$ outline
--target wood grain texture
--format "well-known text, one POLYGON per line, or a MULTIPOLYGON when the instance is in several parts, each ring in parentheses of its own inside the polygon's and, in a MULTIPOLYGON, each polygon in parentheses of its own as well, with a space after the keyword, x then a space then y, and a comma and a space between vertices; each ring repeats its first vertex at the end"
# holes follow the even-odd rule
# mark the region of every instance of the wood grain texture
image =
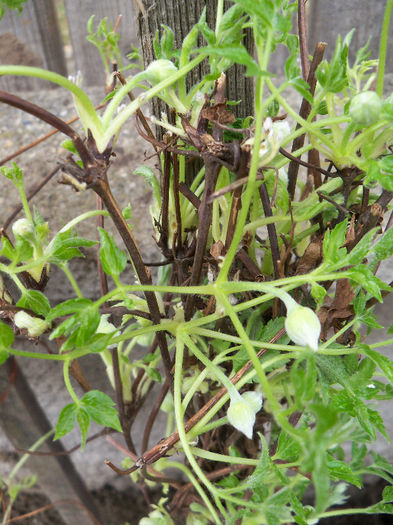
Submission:
MULTIPOLYGON (((313 0, 310 4, 309 23, 310 51, 318 41, 324 41, 328 43, 325 55, 327 59, 331 58, 339 33, 343 38, 353 27, 355 30, 349 51, 350 62, 354 59, 357 50, 361 47, 370 39, 370 47, 373 59, 378 56, 380 34, 386 1, 380 0, 375 1, 365 0, 313 0)), ((393 72, 393 53, 388 53, 387 57, 386 72, 393 72)), ((393 45, 393 26, 390 30, 390 45, 393 45)))
MULTIPOLYGON (((198 21, 204 8, 206 8, 206 20, 210 27, 214 30, 217 0, 191 0, 187 1, 169 0, 134 0, 138 15, 138 28, 145 65, 154 60, 153 41, 157 30, 162 34, 162 23, 168 26, 175 32, 175 44, 179 49, 183 40, 190 30, 198 21)), ((252 79, 245 77, 243 67, 235 65, 229 70, 227 84, 227 98, 233 100, 242 100, 241 104, 236 107, 237 116, 242 117, 252 114, 253 86, 252 79)), ((208 62, 204 61, 189 76, 189 84, 191 85, 198 81, 208 70, 208 62)), ((253 43, 250 34, 246 33, 244 44, 252 53, 253 43)), ((226 1, 225 8, 230 7, 234 3, 226 1)), ((206 45, 202 38, 199 45, 206 45)), ((157 108, 153 108, 155 113, 159 112, 157 108)))
MULTIPOLYGON (((54 0, 31 0, 25 4, 24 11, 20 14, 16 11, 7 10, 5 15, 0 22, 0 64, 20 64, 46 68, 61 74, 67 75, 65 58, 58 23, 54 0)), ((0 77, 0 89, 11 91, 49 88, 49 83, 32 78, 22 77, 16 78, 0 77)))
POLYGON ((131 0, 102 0, 98 1, 94 0, 65 0, 65 6, 69 29, 75 64, 75 70, 70 74, 74 74, 79 70, 83 73, 83 85, 100 85, 105 86, 105 70, 98 52, 94 45, 86 41, 87 30, 86 26, 91 15, 95 14, 94 27, 104 18, 107 17, 108 23, 115 24, 119 15, 122 14, 122 19, 117 32, 120 36, 119 45, 123 57, 126 61, 125 55, 131 52, 131 46, 138 45, 136 34, 136 27, 134 19, 134 12, 131 0))

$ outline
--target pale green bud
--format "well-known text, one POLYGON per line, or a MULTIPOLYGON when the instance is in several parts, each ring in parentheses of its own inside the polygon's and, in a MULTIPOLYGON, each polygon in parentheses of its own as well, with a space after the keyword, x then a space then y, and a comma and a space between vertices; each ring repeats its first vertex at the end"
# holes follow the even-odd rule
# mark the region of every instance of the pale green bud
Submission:
POLYGON ((15 325, 21 329, 26 329, 28 333, 29 337, 39 337, 43 333, 49 328, 49 323, 42 319, 30 316, 30 315, 23 311, 19 311, 15 314, 14 321, 15 325))
POLYGON ((174 523, 172 519, 168 516, 163 514, 159 509, 156 509, 149 513, 148 517, 144 517, 139 521, 139 525, 174 525, 174 523))
POLYGON ((145 72, 146 73, 146 77, 150 84, 153 86, 168 78, 170 76, 177 71, 177 67, 169 60, 165 59, 159 59, 150 63, 145 72))
POLYGON ((229 423, 242 433, 246 435, 247 438, 252 439, 253 429, 255 422, 256 413, 262 408, 263 401, 261 392, 248 391, 241 395, 231 397, 231 402, 227 412, 227 415, 229 423))
POLYGON ((35 235, 35 231, 34 226, 29 220, 25 218, 21 218, 13 223, 12 228, 13 233, 15 237, 15 238, 19 236, 23 238, 29 239, 33 239, 35 235))
POLYGON ((351 101, 349 109, 349 115, 354 123, 363 126, 368 126, 374 124, 380 117, 382 106, 382 101, 375 91, 364 91, 354 96, 351 101))
POLYGON ((296 344, 302 346, 308 346, 314 351, 318 350, 318 345, 321 329, 321 325, 318 317, 312 309, 295 304, 296 306, 291 307, 288 312, 285 322, 285 327, 288 337, 296 344))

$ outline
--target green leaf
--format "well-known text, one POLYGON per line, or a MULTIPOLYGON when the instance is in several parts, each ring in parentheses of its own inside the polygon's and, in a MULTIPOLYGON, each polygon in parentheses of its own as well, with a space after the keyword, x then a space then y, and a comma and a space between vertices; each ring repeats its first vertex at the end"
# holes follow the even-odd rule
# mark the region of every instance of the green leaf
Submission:
POLYGON ((78 237, 72 233, 72 229, 70 229, 56 235, 56 236, 51 243, 49 253, 52 262, 67 261, 75 257, 85 257, 78 248, 81 247, 90 247, 98 243, 88 239, 78 237))
POLYGON ((27 290, 20 299, 17 304, 18 307, 29 309, 40 315, 45 317, 50 311, 50 305, 49 301, 43 293, 39 291, 35 290, 27 290))
POLYGON ((90 299, 84 298, 77 298, 73 299, 67 300, 53 308, 47 316, 46 320, 49 322, 53 320, 58 317, 62 317, 73 313, 82 311, 86 308, 92 305, 94 303, 90 299))
POLYGON ((310 91, 310 86, 302 77, 298 76, 294 78, 292 78, 289 82, 289 84, 295 88, 302 96, 305 100, 306 100, 311 104, 313 104, 313 97, 310 91))
POLYGON ((323 242, 323 249, 324 259, 329 262, 334 263, 338 262, 346 256, 346 250, 341 248, 345 241, 345 238, 347 227, 348 220, 345 220, 335 226, 334 229, 330 231, 326 231, 323 242))
POLYGON ((363 345, 362 349, 363 353, 373 360, 383 373, 388 380, 393 386, 393 364, 391 360, 387 357, 368 347, 363 345))
POLYGON ((363 288, 380 302, 382 302, 381 290, 385 290, 391 292, 392 288, 385 283, 373 274, 373 272, 367 267, 363 265, 359 265, 347 271, 348 272, 349 278, 354 281, 361 285, 363 288))
POLYGON ((9 355, 8 351, 5 349, 0 349, 0 365, 1 365, 8 359, 9 355))
POLYGON ((149 378, 157 382, 161 382, 162 380, 161 374, 160 374, 158 370, 148 367, 146 367, 145 370, 149 378))
POLYGON ((382 500, 385 502, 389 502, 393 501, 393 486, 388 486, 383 489, 382 498, 382 500))
POLYGON ((298 442, 291 436, 285 432, 281 431, 278 438, 276 452, 273 458, 276 458, 287 461, 294 461, 298 458, 301 451, 301 448, 298 442))
POLYGON ((126 253, 118 248, 112 236, 108 234, 105 230, 99 227, 98 229, 100 237, 100 248, 99 255, 104 272, 109 275, 118 275, 125 269, 127 262, 127 257, 126 253))
POLYGON ((77 421, 79 425, 81 433, 82 440, 81 443, 81 448, 83 451, 86 441, 86 439, 88 431, 90 424, 90 417, 88 412, 82 407, 80 407, 77 413, 77 421))
POLYGON ((75 345, 79 347, 84 345, 90 338, 95 333, 100 321, 100 315, 98 311, 98 306, 93 305, 83 310, 78 314, 79 326, 76 332, 75 341, 75 345))
POLYGON ((11 346, 14 341, 15 336, 11 328, 6 324, 2 321, 0 321, 0 346, 3 350, 11 346))
POLYGON ((109 427, 119 431, 120 432, 122 431, 118 415, 117 410, 113 407, 114 403, 111 398, 102 392, 96 390, 92 390, 85 394, 81 400, 81 403, 88 413, 90 417, 100 425, 109 427))
POLYGON ((322 305, 327 292, 325 288, 314 281, 311 286, 311 295, 316 302, 318 306, 322 305))
POLYGON ((389 228, 378 241, 373 247, 373 252, 379 261, 387 259, 393 255, 393 228, 389 228))
POLYGON ((234 0, 238 6, 242 7, 245 12, 251 16, 255 16, 259 20, 263 22, 266 27, 272 27, 272 22, 275 12, 274 3, 270 0, 264 0, 263 3, 253 0, 234 0))
POLYGON ((243 45, 231 46, 222 45, 224 46, 210 46, 199 48, 198 52, 204 55, 210 56, 214 56, 227 59, 234 63, 238 63, 243 65, 247 67, 246 76, 257 76, 261 74, 267 74, 261 72, 259 66, 251 56, 243 45))
POLYGON ((74 427, 77 414, 78 410, 78 407, 76 403, 71 403, 63 408, 59 416, 58 421, 56 425, 56 432, 54 438, 56 440, 62 437, 70 432, 74 427))
POLYGON ((145 166, 139 166, 134 170, 133 174, 135 175, 142 176, 145 180, 151 187, 153 191, 153 197, 156 202, 161 202, 161 195, 160 186, 155 173, 152 168, 145 166))
POLYGON ((365 257, 366 257, 370 250, 372 241, 375 234, 378 230, 378 228, 374 228, 365 234, 363 237, 348 254, 347 259, 348 263, 352 265, 361 263, 365 257))
POLYGON ((22 171, 17 165, 14 161, 11 166, 13 167, 8 167, 4 166, 0 168, 1 173, 7 178, 11 180, 14 184, 14 185, 18 187, 23 186, 23 175, 22 171))
POLYGON ((348 464, 343 461, 335 459, 328 460, 329 475, 333 481, 337 481, 342 480, 352 484, 359 488, 363 487, 361 481, 356 474, 354 474, 351 468, 348 464))

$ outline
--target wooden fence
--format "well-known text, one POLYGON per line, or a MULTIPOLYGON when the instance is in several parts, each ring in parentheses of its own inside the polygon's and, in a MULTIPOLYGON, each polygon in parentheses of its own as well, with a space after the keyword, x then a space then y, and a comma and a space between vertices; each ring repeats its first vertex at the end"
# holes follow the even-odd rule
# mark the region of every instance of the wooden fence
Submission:
MULTIPOLYGON (((26 64, 43 67, 65 75, 74 74, 79 70, 83 73, 84 85, 95 85, 102 84, 104 80, 103 69, 99 55, 94 46, 86 41, 86 25, 90 15, 95 14, 97 23, 105 16, 114 25, 119 14, 123 15, 119 29, 121 50, 124 55, 130 51, 131 46, 138 45, 136 17, 138 6, 144 3, 149 4, 146 0, 138 0, 134 6, 132 0, 45 0, 28 0, 22 14, 18 15, 15 11, 8 11, 0 23, 0 63, 26 64), (66 48, 68 58, 66 59, 64 44, 60 28, 68 27, 69 42, 66 48)), ((351 28, 357 28, 352 41, 354 51, 369 39, 373 55, 377 55, 380 28, 386 0, 308 0, 310 49, 312 51, 316 41, 325 41, 329 43, 327 55, 331 54, 337 34, 345 35, 351 28)), ((11 91, 43 88, 45 84, 38 80, 25 78, 12 79, 2 77, 0 81, 0 88, 11 91)), ((393 54, 389 53, 388 58, 387 71, 393 71, 393 54)), ((273 67, 276 73, 283 67, 279 57, 273 67)), ((193 0, 179 0, 179 2, 193 2, 193 0)), ((217 0, 205 0, 207 4, 217 0)))

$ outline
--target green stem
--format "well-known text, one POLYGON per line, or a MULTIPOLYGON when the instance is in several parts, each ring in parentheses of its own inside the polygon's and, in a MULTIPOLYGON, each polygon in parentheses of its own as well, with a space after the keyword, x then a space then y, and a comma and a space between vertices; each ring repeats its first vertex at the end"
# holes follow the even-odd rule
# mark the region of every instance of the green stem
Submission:
POLYGON ((201 449, 197 447, 190 447, 190 448, 194 455, 209 460, 209 461, 224 462, 228 464, 240 464, 253 466, 257 466, 259 462, 259 459, 254 459, 234 456, 230 456, 223 454, 216 453, 201 449))
POLYGON ((75 84, 66 78, 56 73, 39 68, 26 66, 4 65, 0 67, 0 76, 5 75, 24 76, 40 78, 57 84, 69 90, 79 101, 82 106, 89 117, 99 130, 101 127, 101 122, 97 114, 92 102, 86 93, 75 84))
POLYGON ((276 399, 271 388, 263 367, 252 344, 251 344, 248 336, 244 329, 244 328, 226 295, 222 291, 218 291, 217 296, 230 318, 237 332, 242 339, 250 360, 252 361, 264 394, 269 402, 275 418, 282 428, 291 435, 298 439, 304 439, 304 433, 301 431, 293 427, 282 414, 282 408, 280 404, 276 399))
MULTIPOLYGON (((7 479, 6 484, 9 485, 17 473, 31 456, 31 455, 26 453, 20 458, 11 471, 7 479)), ((38 449, 50 436, 54 434, 55 430, 52 429, 38 439, 28 450, 32 452, 38 449)))
MULTIPOLYGON (((174 400, 175 418, 181 444, 184 452, 190 464, 194 471, 209 490, 214 499, 216 504, 225 517, 225 510, 216 495, 216 489, 206 477, 199 466, 191 452, 184 426, 183 418, 184 412, 181 399, 181 386, 183 373, 184 342, 179 329, 178 337, 176 339, 176 354, 174 376, 174 400)), ((220 519, 215 509, 211 506, 210 510, 214 519, 216 524, 220 525, 220 519)))
MULTIPOLYGON (((256 81, 255 114, 255 134, 251 162, 246 189, 242 198, 242 205, 231 244, 223 262, 220 272, 217 278, 218 283, 225 282, 234 258, 240 244, 247 218, 254 190, 255 183, 259 162, 259 151, 262 138, 262 127, 264 114, 262 104, 265 80, 265 76, 258 76, 256 81)), ((260 58, 260 66, 262 71, 266 71, 272 47, 272 32, 268 31, 264 50, 262 41, 258 45, 258 54, 260 58)))
POLYGON ((212 362, 210 361, 208 357, 203 354, 189 336, 188 334, 183 331, 182 336, 184 342, 195 356, 204 364, 206 368, 220 380, 223 385, 227 390, 232 400, 232 396, 236 399, 240 397, 240 395, 237 390, 226 375, 212 362))
POLYGON ((79 406, 79 400, 71 384, 69 373, 69 368, 72 360, 68 359, 64 361, 63 370, 64 383, 71 397, 77 406, 79 406))
POLYGON ((83 295, 79 287, 77 282, 70 271, 66 262, 65 262, 60 265, 60 266, 63 271, 67 277, 75 292, 78 298, 83 298, 83 295))
POLYGON ((387 0, 385 10, 381 32, 378 69, 377 78, 376 93, 381 97, 383 96, 384 80, 386 61, 387 48, 388 44, 389 30, 392 10, 393 8, 393 0, 387 0))

